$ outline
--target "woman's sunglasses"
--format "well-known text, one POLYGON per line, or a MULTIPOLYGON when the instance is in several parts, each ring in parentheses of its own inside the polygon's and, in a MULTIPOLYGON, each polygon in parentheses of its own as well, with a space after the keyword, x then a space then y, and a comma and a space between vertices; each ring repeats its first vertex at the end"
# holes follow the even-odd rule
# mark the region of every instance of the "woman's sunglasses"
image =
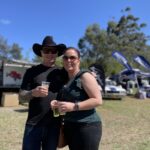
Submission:
POLYGON ((64 55, 63 58, 65 60, 71 59, 69 60, 75 60, 79 58, 76 56, 68 56, 64 55))
POLYGON ((48 53, 55 54, 58 52, 57 49, 53 48, 43 48, 42 51, 44 54, 50 54, 48 53))

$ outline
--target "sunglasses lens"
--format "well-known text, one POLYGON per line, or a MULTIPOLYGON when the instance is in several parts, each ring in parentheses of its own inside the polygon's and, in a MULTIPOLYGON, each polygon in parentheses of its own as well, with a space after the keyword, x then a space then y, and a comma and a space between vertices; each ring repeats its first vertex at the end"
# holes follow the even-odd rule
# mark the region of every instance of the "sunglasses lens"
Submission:
POLYGON ((44 48, 43 47, 42 52, 45 54, 50 54, 48 53, 55 54, 57 53, 57 49, 44 48))
POLYGON ((78 58, 75 56, 65 56, 64 54, 63 59, 65 60, 69 60, 67 59, 74 60, 78 58))

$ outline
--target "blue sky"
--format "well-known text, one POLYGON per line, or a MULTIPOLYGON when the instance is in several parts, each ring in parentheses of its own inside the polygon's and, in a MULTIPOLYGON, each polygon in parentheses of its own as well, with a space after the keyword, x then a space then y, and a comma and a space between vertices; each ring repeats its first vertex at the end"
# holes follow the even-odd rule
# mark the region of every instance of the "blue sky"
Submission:
POLYGON ((116 21, 122 16, 121 10, 129 6, 132 8, 131 13, 135 16, 140 18, 140 22, 143 22, 147 24, 147 26, 143 31, 146 35, 150 35, 150 27, 149 4, 149 0, 0 0, 0 35, 7 39, 8 44, 10 45, 14 43, 18 43, 23 49, 22 54, 26 57, 32 59, 34 55, 32 51, 32 47, 33 43, 42 43, 43 38, 47 35, 52 35, 54 39, 57 44, 64 43, 68 46, 72 46, 77 47, 78 40, 83 36, 87 27, 95 23, 99 24, 101 28, 106 29, 108 20, 109 22, 114 16, 116 21))

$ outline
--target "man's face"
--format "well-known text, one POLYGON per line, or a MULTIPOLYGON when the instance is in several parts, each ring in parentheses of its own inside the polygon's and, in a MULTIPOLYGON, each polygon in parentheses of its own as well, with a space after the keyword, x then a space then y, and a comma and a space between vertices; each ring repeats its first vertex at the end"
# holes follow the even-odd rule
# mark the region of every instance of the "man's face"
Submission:
POLYGON ((42 54, 43 61, 47 63, 50 62, 50 63, 55 62, 57 55, 58 51, 57 51, 56 47, 43 47, 41 51, 41 56, 42 54))
POLYGON ((41 51, 43 54, 49 54, 49 53, 53 54, 57 54, 57 48, 55 47, 43 47, 41 51))

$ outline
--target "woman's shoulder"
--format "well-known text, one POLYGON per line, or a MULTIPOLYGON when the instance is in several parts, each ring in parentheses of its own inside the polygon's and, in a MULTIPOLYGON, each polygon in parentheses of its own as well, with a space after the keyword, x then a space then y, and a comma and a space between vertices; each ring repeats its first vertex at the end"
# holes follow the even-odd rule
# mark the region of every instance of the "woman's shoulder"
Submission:
POLYGON ((81 71, 80 69, 79 76, 82 78, 87 78, 91 76, 93 76, 94 77, 91 72, 90 70, 86 69, 82 69, 81 71))
POLYGON ((81 69, 77 75, 76 77, 79 78, 77 77, 81 77, 86 76, 91 74, 91 72, 87 69, 81 69))

